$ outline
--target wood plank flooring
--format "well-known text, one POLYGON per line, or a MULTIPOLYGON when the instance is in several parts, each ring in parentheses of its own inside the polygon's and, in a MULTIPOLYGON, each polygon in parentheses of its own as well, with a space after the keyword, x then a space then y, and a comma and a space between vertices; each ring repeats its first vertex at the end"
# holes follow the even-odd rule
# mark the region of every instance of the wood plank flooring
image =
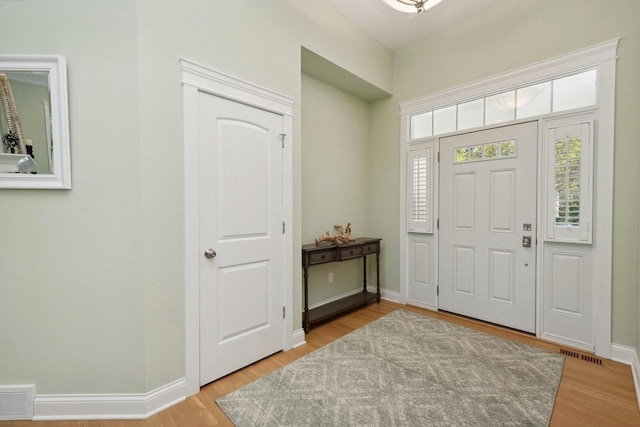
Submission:
MULTIPOLYGON (((307 344, 287 352, 278 353, 230 375, 201 388, 199 393, 172 407, 145 420, 86 421, 32 422, 0 422, 0 427, 177 427, 204 426, 228 426, 233 425, 215 403, 217 398, 245 385, 350 332, 398 308, 403 308, 502 337, 559 353, 561 346, 540 340, 532 336, 500 327, 445 313, 437 313, 413 307, 383 301, 379 304, 373 304, 313 329, 306 336, 307 344)), ((606 360, 600 365, 567 356, 550 426, 640 426, 640 416, 630 366, 606 360)))

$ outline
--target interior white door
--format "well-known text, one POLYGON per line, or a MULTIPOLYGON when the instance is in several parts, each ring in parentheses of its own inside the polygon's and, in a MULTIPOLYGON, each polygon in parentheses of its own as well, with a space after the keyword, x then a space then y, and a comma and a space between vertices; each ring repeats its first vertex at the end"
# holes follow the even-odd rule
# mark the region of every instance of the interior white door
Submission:
POLYGON ((537 123, 532 122, 444 138, 440 140, 440 206, 439 308, 475 318, 529 332, 535 333, 536 281, 536 219, 537 123), (524 247, 527 236, 531 247, 524 247))
POLYGON ((206 384, 282 349, 284 344, 283 213, 283 174, 281 133, 283 128, 283 116, 200 92, 198 101, 199 113, 198 135, 200 180, 199 185, 200 211, 200 375, 200 385, 206 384))

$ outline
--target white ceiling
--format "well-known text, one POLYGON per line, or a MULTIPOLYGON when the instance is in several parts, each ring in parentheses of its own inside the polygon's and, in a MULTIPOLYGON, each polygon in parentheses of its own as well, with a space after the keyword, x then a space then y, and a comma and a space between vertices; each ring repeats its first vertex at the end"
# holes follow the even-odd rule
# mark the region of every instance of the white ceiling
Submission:
POLYGON ((431 9, 421 14, 409 14, 400 12, 390 7, 381 0, 328 0, 336 9, 384 45, 391 49, 397 49, 464 19, 496 4, 507 0, 445 0, 431 9))

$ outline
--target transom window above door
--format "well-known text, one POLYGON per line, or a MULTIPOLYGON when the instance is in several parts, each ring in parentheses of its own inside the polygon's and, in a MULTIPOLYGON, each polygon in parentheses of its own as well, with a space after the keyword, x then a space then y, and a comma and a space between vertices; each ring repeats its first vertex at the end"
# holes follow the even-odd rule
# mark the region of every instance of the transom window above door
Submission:
POLYGON ((435 108, 431 110, 410 115, 410 129, 409 140, 415 140, 448 133, 521 119, 596 105, 596 88, 597 72, 594 68, 589 70, 520 87, 451 105, 435 108))

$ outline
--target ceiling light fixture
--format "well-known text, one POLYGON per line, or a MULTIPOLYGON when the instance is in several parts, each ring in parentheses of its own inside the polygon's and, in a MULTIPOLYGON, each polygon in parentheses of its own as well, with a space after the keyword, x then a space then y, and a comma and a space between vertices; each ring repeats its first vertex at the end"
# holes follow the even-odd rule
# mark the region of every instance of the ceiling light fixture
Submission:
POLYGON ((426 11, 441 2, 443 0, 383 0, 386 4, 395 9, 402 12, 409 13, 420 13, 426 11))

